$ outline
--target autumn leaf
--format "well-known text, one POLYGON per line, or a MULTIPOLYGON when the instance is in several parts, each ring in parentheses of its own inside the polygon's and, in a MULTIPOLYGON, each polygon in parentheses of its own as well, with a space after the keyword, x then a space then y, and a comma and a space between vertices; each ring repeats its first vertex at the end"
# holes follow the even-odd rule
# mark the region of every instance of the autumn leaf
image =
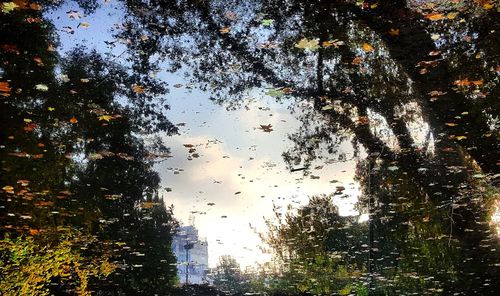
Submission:
POLYGON ((453 123, 445 123, 445 125, 452 127, 456 126, 459 124, 453 123))
POLYGON ((101 121, 106 121, 108 122, 114 118, 112 115, 102 115, 98 117, 98 120, 101 121))
POLYGON ((137 84, 133 84, 132 87, 132 91, 138 94, 141 94, 145 92, 145 91, 144 87, 137 84))
POLYGON ((146 209, 150 209, 158 205, 160 205, 159 203, 153 202, 143 202, 141 205, 141 207, 146 209))
POLYGON ((88 28, 90 27, 90 23, 86 22, 81 22, 77 27, 77 28, 81 27, 84 28, 88 28))
POLYGON ((265 93, 268 95, 272 97, 280 97, 284 95, 285 94, 283 90, 278 88, 274 89, 270 89, 265 93))
POLYGON ((18 180, 17 183, 18 184, 19 184, 24 187, 29 185, 30 181, 28 180, 20 179, 22 180, 18 180))
POLYGON ((322 46, 326 48, 328 48, 332 46, 336 47, 334 48, 339 48, 339 46, 346 44, 342 41, 337 40, 339 39, 333 39, 335 40, 330 40, 322 42, 322 46))
POLYGON ((260 125, 260 129, 264 131, 265 132, 270 133, 272 130, 273 132, 272 125, 270 124, 266 125, 260 125))
POLYGON ((394 36, 399 36, 400 34, 400 29, 396 29, 392 28, 388 31, 389 35, 394 36))
POLYGON ((434 13, 430 13, 424 16, 426 17, 426 18, 432 21, 437 21, 445 18, 445 17, 442 13, 432 12, 434 13))
POLYGON ((6 191, 5 192, 13 194, 14 192, 14 187, 13 187, 9 185, 2 187, 2 190, 6 191))
POLYGON ((364 43, 362 46, 363 51, 366 53, 373 52, 374 50, 373 46, 367 43, 364 43))
POLYGON ((33 10, 41 10, 41 5, 36 3, 31 3, 29 7, 33 10))
POLYGON ((73 124, 79 123, 78 122, 77 118, 73 117, 69 119, 69 122, 73 124))
POLYGON ((9 82, 0 82, 0 92, 7 93, 8 93, 12 90, 11 89, 9 85, 9 82))
POLYGON ((451 12, 449 13, 448 13, 446 17, 451 20, 456 18, 458 16, 458 12, 451 12))
POLYGON ((33 59, 37 64, 39 66, 44 66, 44 64, 41 58, 39 57, 34 57, 33 59))
POLYGON ((473 83, 467 78, 463 79, 454 81, 454 83, 453 84, 460 87, 469 86, 473 83))
POLYGON ((358 56, 356 57, 355 57, 351 63, 351 64, 356 65, 357 65, 361 64, 362 60, 362 58, 358 56))
POLYGON ((219 29, 219 31, 221 34, 225 34, 229 33, 231 29, 229 28, 231 27, 222 27, 224 28, 219 29))
POLYGON ((53 111, 56 109, 53 107, 48 107, 47 110, 52 112, 53 111))
POLYGON ((357 122, 362 125, 369 124, 369 120, 368 116, 359 116, 357 122))
POLYGON ((18 5, 13 2, 6 2, 2 4, 2 12, 6 14, 8 14, 14 10, 15 9, 19 7, 18 5))
POLYGON ((319 41, 316 39, 311 39, 303 38, 297 43, 295 45, 296 48, 305 49, 309 49, 307 50, 313 51, 317 50, 320 46, 319 45, 319 41))
POLYGON ((36 90, 45 92, 48 91, 48 86, 44 84, 38 84, 34 86, 36 87, 35 88, 36 90))
POLYGON ((19 55, 20 53, 20 52, 17 46, 12 44, 2 44, 4 45, 0 45, 0 48, 4 51, 9 53, 13 53, 19 55))
POLYGON ((261 25, 264 26, 271 26, 273 24, 274 20, 272 19, 264 19, 261 21, 261 25))

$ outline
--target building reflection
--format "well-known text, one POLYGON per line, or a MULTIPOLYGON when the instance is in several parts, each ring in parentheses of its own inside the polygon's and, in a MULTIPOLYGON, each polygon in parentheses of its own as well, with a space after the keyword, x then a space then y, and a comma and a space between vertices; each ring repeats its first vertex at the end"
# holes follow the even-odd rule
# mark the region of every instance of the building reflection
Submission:
POLYGON ((179 227, 177 235, 173 238, 172 249, 177 259, 177 270, 179 279, 181 284, 203 284, 208 282, 207 278, 206 278, 208 266, 208 245, 206 239, 199 238, 198 231, 194 226, 190 225, 191 226, 185 226, 179 227))

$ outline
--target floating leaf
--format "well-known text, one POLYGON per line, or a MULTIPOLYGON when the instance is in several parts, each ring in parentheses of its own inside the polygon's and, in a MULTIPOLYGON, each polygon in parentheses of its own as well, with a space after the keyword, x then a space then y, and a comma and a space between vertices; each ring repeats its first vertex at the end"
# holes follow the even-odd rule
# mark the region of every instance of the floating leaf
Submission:
POLYGON ((6 191, 8 193, 14 193, 14 187, 13 187, 9 185, 2 187, 2 190, 6 191))
POLYGON ((316 39, 311 39, 303 38, 297 43, 295 45, 296 48, 305 49, 309 49, 307 50, 313 51, 317 50, 320 46, 319 45, 319 41, 316 39))
POLYGON ((44 84, 37 84, 36 86, 35 84, 35 89, 41 91, 45 92, 48 91, 48 86, 44 84))
POLYGON ((81 22, 77 27, 77 28, 80 27, 84 28, 88 28, 90 27, 90 23, 86 22, 81 22))
POLYGON ((367 43, 364 43, 362 46, 363 51, 367 53, 374 51, 374 50, 373 46, 367 43))
POLYGON ((328 48, 332 46, 336 47, 334 48, 339 48, 339 46, 341 46, 345 44, 344 42, 337 39, 333 39, 335 40, 330 40, 322 42, 322 46, 326 48, 328 48))
POLYGON ((137 84, 133 84, 132 87, 132 91, 138 94, 141 94, 145 92, 145 88, 144 87, 137 84))
POLYGON ((451 12, 449 13, 448 13, 446 17, 451 20, 456 18, 458 16, 458 12, 451 12))
POLYGON ((271 26, 273 24, 274 20, 272 19, 264 19, 261 21, 261 25, 264 26, 271 26))
POLYGON ((73 117, 69 119, 69 122, 73 124, 79 123, 78 122, 77 118, 73 117))
POLYGON ((273 131, 272 126, 271 124, 270 124, 266 125, 260 125, 260 129, 264 131, 265 132, 271 133, 269 132, 273 131))
POLYGON ((272 97, 280 97, 284 95, 284 91, 281 89, 277 88, 275 89, 271 89, 266 92, 266 94, 272 97))
POLYGON ((9 87, 9 82, 0 82, 0 92, 9 93, 11 90, 10 85, 9 87))
POLYGON ((82 15, 77 11, 71 10, 65 13, 67 14, 67 15, 70 19, 79 20, 82 15))
POLYGON ((362 64, 361 63, 363 59, 361 57, 357 56, 358 57, 355 57, 351 63, 351 64, 356 65, 362 64))
POLYGON ((6 14, 8 14, 15 9, 19 7, 18 5, 13 2, 4 2, 2 6, 2 12, 6 14))
POLYGON ((399 36, 400 34, 400 29, 389 28, 391 29, 388 31, 389 35, 394 36, 399 36))
POLYGON ((395 166, 390 166, 389 165, 388 170, 393 171, 395 171, 399 169, 399 167, 395 166))
POLYGON ((222 34, 226 34, 230 32, 231 31, 230 27, 224 27, 220 29, 219 28, 219 32, 222 34))
POLYGON ((437 21, 445 18, 445 17, 442 13, 432 12, 434 13, 430 13, 425 16, 428 19, 432 21, 437 21))
POLYGON ((112 115, 102 115, 98 117, 99 121, 106 121, 108 122, 114 118, 112 115))

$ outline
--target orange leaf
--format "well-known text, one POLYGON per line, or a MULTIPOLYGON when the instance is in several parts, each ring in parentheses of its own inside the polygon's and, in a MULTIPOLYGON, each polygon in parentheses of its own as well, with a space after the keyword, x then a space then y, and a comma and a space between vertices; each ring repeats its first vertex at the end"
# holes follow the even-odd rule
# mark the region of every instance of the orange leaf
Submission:
POLYGON ((396 29, 392 28, 388 31, 389 35, 394 36, 399 36, 400 32, 400 29, 396 29))
POLYGON ((470 82, 468 78, 467 78, 460 80, 456 80, 453 84, 458 86, 461 87, 466 86, 470 86, 471 84, 471 80, 470 82))
POLYGON ((359 57, 355 57, 351 63, 351 64, 356 65, 357 65, 361 64, 362 60, 362 58, 358 56, 359 57))
POLYGON ((367 43, 364 43, 362 46, 363 51, 367 53, 372 52, 374 50, 373 46, 367 43))
POLYGON ((31 9, 35 10, 39 10, 41 9, 41 5, 36 3, 31 3, 30 6, 31 9))
POLYGON ((445 17, 442 13, 438 13, 434 12, 432 13, 430 13, 425 16, 428 19, 432 21, 435 21, 440 20, 445 18, 445 17))
POLYGON ((140 94, 144 93, 145 91, 144 87, 136 84, 133 84, 132 87, 133 92, 140 94))
POLYGON ((231 29, 228 27, 224 27, 219 30, 219 31, 221 34, 225 34, 229 33, 231 29))
POLYGON ((73 124, 79 123, 78 122, 77 118, 73 117, 69 119, 69 122, 73 124))
POLYGON ((7 93, 11 91, 11 89, 8 82, 0 82, 0 91, 3 92, 7 92, 7 93))

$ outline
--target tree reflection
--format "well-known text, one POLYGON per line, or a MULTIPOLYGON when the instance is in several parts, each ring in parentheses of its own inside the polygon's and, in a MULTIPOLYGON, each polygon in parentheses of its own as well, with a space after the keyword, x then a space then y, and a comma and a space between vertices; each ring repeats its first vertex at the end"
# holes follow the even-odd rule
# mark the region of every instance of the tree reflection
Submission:
POLYGON ((7 295, 30 294, 88 294, 95 290, 101 295, 151 295, 170 291, 176 281, 175 260, 171 252, 171 236, 178 224, 158 194, 159 176, 153 169, 154 160, 168 156, 168 148, 147 143, 136 134, 157 131, 176 132, 175 128, 165 117, 160 106, 164 103, 155 97, 166 92, 165 86, 145 74, 132 72, 96 53, 82 48, 71 51, 67 57, 61 58, 54 51, 56 42, 51 23, 43 19, 39 9, 19 7, 8 14, 2 13, 2 40, 9 40, 8 44, 2 46, 2 115, 1 119, 2 197, 2 266, 2 293, 7 295), (25 21, 36 18, 36 22, 25 21), (24 246, 25 252, 18 251, 24 246))
MULTIPOLYGON (((85 49, 76 49, 64 60, 53 52, 56 41, 51 24, 41 18, 38 9, 23 7, 2 15, 2 52, 2 119, 2 234, 22 238, 30 234, 44 242, 44 235, 61 226, 99 238, 96 259, 108 254, 115 270, 104 279, 90 279, 89 287, 104 294, 142 294, 167 293, 174 283, 175 271, 171 268, 170 235, 176 223, 158 195, 158 176, 152 169, 152 158, 169 155, 165 146, 151 148, 136 134, 175 130, 162 113, 159 96, 165 94, 167 86, 150 77, 168 61, 169 71, 189 70, 194 83, 201 89, 210 89, 216 101, 237 103, 244 92, 257 87, 271 88, 270 95, 296 101, 303 125, 292 137, 296 146, 283 154, 290 167, 301 164, 305 167, 325 154, 341 159, 340 144, 351 140, 355 157, 359 157, 356 175, 363 192, 358 206, 369 214, 368 226, 338 215, 327 197, 318 197, 276 225, 270 222, 267 240, 282 265, 277 273, 288 276, 276 288, 289 293, 307 292, 317 294, 345 293, 407 295, 412 294, 489 295, 498 290, 498 239, 488 225, 491 207, 498 195, 499 152, 498 113, 499 72, 497 7, 490 1, 461 1, 409 4, 405 1, 246 1, 240 4, 227 1, 123 1, 128 17, 116 37, 126 39, 132 65, 130 70, 85 49), (386 137, 380 137, 376 130, 384 130, 386 137)), ((82 2, 89 11, 99 6, 95 1, 82 2)), ((61 291, 77 284, 58 285, 61 291)))
MULTIPOLYGON (((166 56, 171 62, 173 71, 185 66, 193 72, 193 82, 214 92, 215 99, 225 101, 238 98, 243 91, 256 87, 272 87, 276 96, 297 100, 304 115, 302 128, 291 137, 297 145, 284 156, 291 166, 312 161, 321 155, 318 148, 334 155, 343 141, 351 139, 356 153, 368 155, 358 166, 357 177, 364 191, 359 205, 369 212, 368 258, 366 264, 370 292, 391 294, 419 292, 430 294, 490 294, 496 291, 495 271, 498 258, 497 239, 487 226, 495 178, 499 171, 499 134, 494 122, 499 106, 494 94, 498 93, 498 57, 495 53, 495 30, 489 28, 497 25, 495 10, 490 2, 462 1, 458 4, 422 3, 413 6, 404 1, 306 1, 253 1, 237 4, 220 1, 180 1, 173 3, 155 1, 151 7, 140 6, 138 2, 126 2, 131 15, 120 37, 130 38, 130 51, 141 53, 135 64, 143 67, 156 60, 151 57, 166 56), (383 128, 389 136, 381 139, 374 131, 383 128), (410 129, 413 124, 422 127, 420 133, 410 129)), ((286 234, 271 228, 282 241, 273 245, 276 251, 286 247, 286 234)), ((294 249, 301 250, 308 245, 295 244, 294 249)))

